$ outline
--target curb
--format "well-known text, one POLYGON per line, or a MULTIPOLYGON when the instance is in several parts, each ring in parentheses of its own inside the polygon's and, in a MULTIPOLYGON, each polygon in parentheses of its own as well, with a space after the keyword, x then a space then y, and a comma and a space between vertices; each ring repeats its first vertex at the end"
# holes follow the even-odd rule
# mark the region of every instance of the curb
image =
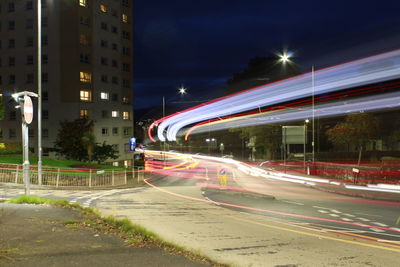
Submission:
POLYGON ((227 189, 221 189, 205 187, 201 187, 201 190, 205 192, 212 193, 223 194, 233 196, 238 196, 250 198, 255 199, 260 199, 273 200, 276 198, 275 197, 271 195, 267 195, 254 192, 238 191, 234 191, 227 189))

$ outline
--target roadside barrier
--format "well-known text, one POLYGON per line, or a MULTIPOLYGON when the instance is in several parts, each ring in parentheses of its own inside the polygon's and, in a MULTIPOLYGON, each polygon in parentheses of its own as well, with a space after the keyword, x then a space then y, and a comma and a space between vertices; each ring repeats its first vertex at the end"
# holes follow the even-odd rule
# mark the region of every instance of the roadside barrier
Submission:
MULTIPOLYGON (((109 187, 113 187, 136 184, 142 182, 144 178, 145 167, 136 167, 129 169, 108 170, 96 169, 83 169, 67 168, 47 167, 43 167, 42 172, 42 182, 41 186, 58 187, 81 187, 88 188, 109 187)), ((23 184, 23 171, 22 164, 0 164, 0 183, 17 184, 23 184)), ((38 171, 36 165, 31 165, 29 174, 30 178, 30 183, 33 185, 38 185, 38 171)))

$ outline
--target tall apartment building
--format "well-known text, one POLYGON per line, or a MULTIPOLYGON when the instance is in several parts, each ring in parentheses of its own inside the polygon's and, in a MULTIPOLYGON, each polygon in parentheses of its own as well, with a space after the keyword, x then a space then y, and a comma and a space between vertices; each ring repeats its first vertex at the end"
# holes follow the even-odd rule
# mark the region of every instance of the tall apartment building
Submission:
MULTIPOLYGON (((133 133, 132 56, 132 33, 131 0, 42 0, 42 119, 43 154, 47 157, 49 148, 54 147, 60 121, 67 120, 71 121, 80 117, 87 117, 95 122, 94 132, 96 137, 96 142, 111 144, 119 153, 119 158, 113 161, 115 165, 120 164, 131 165, 132 154, 129 150, 129 139, 133 133)), ((1 0, 0 5, 0 89, 5 107, 4 118, 0 123, 0 143, 21 143, 21 128, 20 111, 15 109, 15 104, 10 102, 10 94, 21 91, 30 91, 37 92, 37 0, 1 0)), ((35 118, 30 127, 29 139, 30 147, 37 151, 37 115, 35 111, 35 118)), ((35 110, 38 103, 34 100, 35 110)))

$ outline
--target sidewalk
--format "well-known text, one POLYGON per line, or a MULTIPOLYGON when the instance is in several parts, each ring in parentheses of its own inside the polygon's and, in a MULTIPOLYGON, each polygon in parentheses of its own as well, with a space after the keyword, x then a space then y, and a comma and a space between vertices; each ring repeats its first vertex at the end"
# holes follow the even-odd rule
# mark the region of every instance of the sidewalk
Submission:
POLYGON ((192 261, 180 255, 173 255, 159 248, 149 248, 129 247, 125 246, 124 241, 116 236, 111 234, 98 233, 89 229, 68 227, 65 222, 73 220, 84 220, 77 210, 43 205, 35 205, 0 203, 0 266, 6 267, 11 266, 116 266, 211 266, 192 261))

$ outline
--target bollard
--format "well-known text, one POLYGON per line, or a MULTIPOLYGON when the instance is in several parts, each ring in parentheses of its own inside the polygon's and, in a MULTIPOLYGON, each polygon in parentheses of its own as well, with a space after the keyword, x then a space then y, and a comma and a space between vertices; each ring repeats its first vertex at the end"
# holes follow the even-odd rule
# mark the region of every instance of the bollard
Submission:
POLYGON ((90 170, 89 173, 89 187, 91 187, 91 182, 92 170, 90 170))
POLYGON ((57 177, 56 184, 56 188, 58 188, 59 184, 60 170, 60 168, 58 168, 57 171, 57 177))
POLYGON ((18 178, 19 166, 17 163, 16 168, 15 183, 16 185, 18 182, 18 178))

